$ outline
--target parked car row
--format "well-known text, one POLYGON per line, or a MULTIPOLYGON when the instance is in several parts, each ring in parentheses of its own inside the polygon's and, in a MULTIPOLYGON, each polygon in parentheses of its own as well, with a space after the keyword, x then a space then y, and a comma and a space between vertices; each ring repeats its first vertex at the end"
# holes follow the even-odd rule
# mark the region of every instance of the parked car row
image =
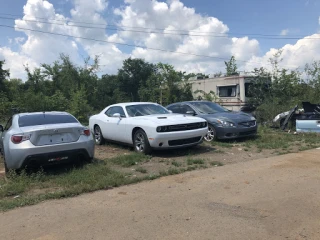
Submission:
POLYGON ((94 156, 94 144, 102 145, 106 140, 134 146, 135 151, 147 154, 154 149, 168 149, 190 147, 199 144, 204 140, 209 141, 216 139, 228 139, 254 135, 257 131, 257 124, 255 118, 248 114, 240 112, 232 112, 215 103, 203 101, 193 101, 172 104, 165 108, 159 104, 146 102, 136 102, 116 104, 107 107, 89 119, 89 128, 85 127, 73 116, 65 112, 18 113, 9 119, 5 127, 0 125, 0 150, 4 157, 6 172, 10 169, 20 169, 31 165, 45 165, 81 159, 91 160, 94 156))

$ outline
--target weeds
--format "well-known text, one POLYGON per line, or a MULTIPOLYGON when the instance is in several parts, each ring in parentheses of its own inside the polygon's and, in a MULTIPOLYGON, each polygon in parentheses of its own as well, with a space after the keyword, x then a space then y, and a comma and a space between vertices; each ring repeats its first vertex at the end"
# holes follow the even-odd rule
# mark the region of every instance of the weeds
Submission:
POLYGON ((135 169, 137 172, 143 173, 147 173, 147 170, 146 169, 142 167, 139 167, 135 169))
POLYGON ((174 167, 178 167, 182 166, 182 163, 176 161, 172 161, 172 165, 176 166, 174 167))
POLYGON ((215 141, 211 144, 222 147, 232 147, 236 144, 244 147, 244 151, 248 151, 253 147, 257 148, 257 152, 261 152, 265 149, 283 150, 287 152, 288 149, 295 150, 291 147, 295 146, 301 149, 305 150, 313 148, 320 147, 320 135, 315 133, 294 134, 278 130, 276 130, 261 126, 259 127, 257 136, 253 137, 234 140, 215 141))
POLYGON ((178 169, 174 168, 169 168, 168 173, 168 175, 173 175, 181 173, 180 172, 178 169))
POLYGON ((217 167, 218 166, 223 166, 223 163, 217 161, 214 161, 210 162, 210 165, 217 167))
POLYGON ((205 161, 202 159, 196 159, 188 158, 187 161, 188 166, 189 165, 200 164, 204 164, 205 161))
POLYGON ((129 167, 135 165, 136 165, 139 163, 144 162, 150 159, 152 157, 143 154, 135 153, 131 153, 133 154, 121 155, 112 159, 111 158, 111 162, 117 165, 119 165, 123 167, 129 167))

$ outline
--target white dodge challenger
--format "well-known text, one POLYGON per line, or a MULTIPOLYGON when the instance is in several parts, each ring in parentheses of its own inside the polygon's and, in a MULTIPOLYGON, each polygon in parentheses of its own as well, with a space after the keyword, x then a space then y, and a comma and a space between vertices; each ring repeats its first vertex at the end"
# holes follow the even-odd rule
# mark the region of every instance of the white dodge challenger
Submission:
POLYGON ((91 116, 89 120, 89 126, 94 134, 96 144, 101 145, 106 140, 132 145, 137 152, 148 153, 153 149, 162 149, 186 147, 196 145, 202 142, 204 137, 208 131, 208 127, 207 123, 204 119, 196 117, 178 114, 173 114, 159 104, 144 102, 136 103, 122 103, 109 106, 96 115, 91 116))

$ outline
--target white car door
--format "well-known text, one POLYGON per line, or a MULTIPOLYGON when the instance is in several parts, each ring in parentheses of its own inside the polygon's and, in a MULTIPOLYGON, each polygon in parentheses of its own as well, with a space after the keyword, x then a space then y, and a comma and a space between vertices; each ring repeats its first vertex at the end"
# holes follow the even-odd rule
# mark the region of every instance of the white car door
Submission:
POLYGON ((115 107, 111 107, 105 112, 105 116, 104 125, 102 131, 103 136, 107 139, 113 140, 114 141, 125 142, 126 137, 126 116, 124 112, 122 107, 118 106, 113 106, 115 107))

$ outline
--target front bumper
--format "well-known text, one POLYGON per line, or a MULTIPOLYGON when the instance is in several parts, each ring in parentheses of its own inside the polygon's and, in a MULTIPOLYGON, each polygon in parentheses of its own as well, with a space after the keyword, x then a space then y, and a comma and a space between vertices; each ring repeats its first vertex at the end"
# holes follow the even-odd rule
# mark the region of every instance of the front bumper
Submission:
POLYGON ((90 159, 94 158, 94 153, 95 145, 94 141, 92 137, 88 138, 82 135, 77 142, 66 143, 62 144, 51 145, 37 146, 33 145, 30 141, 26 141, 19 144, 10 143, 8 151, 5 152, 6 158, 6 164, 9 169, 18 169, 25 166, 30 159, 35 157, 41 162, 46 165, 46 162, 42 159, 47 159, 47 163, 50 164, 54 162, 58 162, 60 160, 49 162, 50 159, 62 157, 66 157, 66 153, 69 153, 68 158, 73 159, 75 154, 79 154, 83 153, 84 156, 90 159), (64 153, 60 155, 59 153, 64 153), (57 153, 58 155, 54 155, 57 153))
POLYGON ((253 136, 257 134, 257 126, 253 126, 255 127, 248 127, 244 128, 232 127, 228 128, 218 127, 214 128, 216 129, 216 134, 218 139, 232 139, 250 136, 253 136))
POLYGON ((149 137, 149 142, 151 147, 157 149, 163 149, 180 148, 184 147, 193 146, 199 144, 203 141, 203 137, 207 134, 208 130, 207 128, 202 128, 200 129, 190 130, 178 132, 170 132, 158 133, 153 137, 149 137))

